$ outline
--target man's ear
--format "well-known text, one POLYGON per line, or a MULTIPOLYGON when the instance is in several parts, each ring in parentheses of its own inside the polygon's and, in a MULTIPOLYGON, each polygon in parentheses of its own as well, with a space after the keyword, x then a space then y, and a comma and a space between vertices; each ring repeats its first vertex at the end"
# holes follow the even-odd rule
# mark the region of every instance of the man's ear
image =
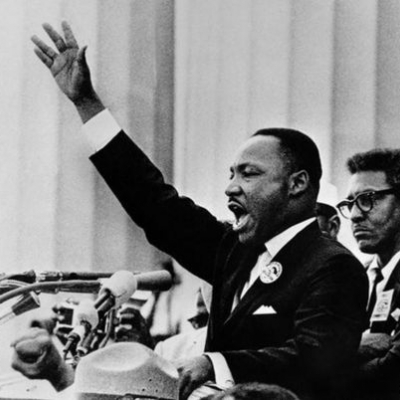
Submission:
POLYGON ((291 174, 289 178, 289 194, 293 196, 298 196, 302 194, 309 188, 310 184, 310 180, 308 172, 305 170, 301 170, 291 174))
POLYGON ((331 218, 330 217, 328 222, 329 226, 329 233, 331 237, 337 239, 337 237, 339 233, 341 225, 340 217, 338 215, 333 215, 331 218))

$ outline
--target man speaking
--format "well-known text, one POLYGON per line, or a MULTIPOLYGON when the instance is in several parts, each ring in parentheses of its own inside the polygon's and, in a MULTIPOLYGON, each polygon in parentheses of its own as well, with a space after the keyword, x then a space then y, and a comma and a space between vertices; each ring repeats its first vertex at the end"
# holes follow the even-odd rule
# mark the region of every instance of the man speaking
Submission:
POLYGON ((68 24, 63 22, 63 36, 46 23, 44 28, 56 47, 56 51, 34 35, 35 52, 51 72, 60 88, 74 104, 84 124, 84 128, 95 150, 91 160, 129 215, 145 232, 150 243, 174 257, 182 266, 213 285, 213 297, 205 351, 202 356, 176 363, 180 376, 180 398, 186 399, 195 388, 207 381, 236 383, 254 381, 278 384, 291 389, 303 398, 322 399, 334 398, 343 388, 345 375, 353 363, 364 323, 367 294, 367 280, 362 266, 345 248, 321 235, 314 213, 322 170, 317 147, 309 137, 298 131, 287 129, 267 129, 259 131, 241 146, 232 164, 230 182, 226 190, 228 206, 236 217, 232 225, 220 222, 205 209, 198 206, 191 200, 180 196, 174 187, 165 182, 161 173, 127 135, 120 128, 94 91, 85 57, 85 47, 80 48, 68 24))

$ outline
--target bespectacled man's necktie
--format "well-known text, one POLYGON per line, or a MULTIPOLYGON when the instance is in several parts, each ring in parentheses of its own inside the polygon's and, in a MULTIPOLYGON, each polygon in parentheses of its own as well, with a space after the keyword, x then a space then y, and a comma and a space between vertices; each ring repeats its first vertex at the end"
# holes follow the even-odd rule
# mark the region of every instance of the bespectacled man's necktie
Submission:
POLYGON ((370 319, 377 300, 377 286, 383 279, 383 275, 381 270, 378 266, 377 268, 374 268, 375 274, 374 280, 373 282, 372 289, 368 303, 367 310, 368 321, 370 319))

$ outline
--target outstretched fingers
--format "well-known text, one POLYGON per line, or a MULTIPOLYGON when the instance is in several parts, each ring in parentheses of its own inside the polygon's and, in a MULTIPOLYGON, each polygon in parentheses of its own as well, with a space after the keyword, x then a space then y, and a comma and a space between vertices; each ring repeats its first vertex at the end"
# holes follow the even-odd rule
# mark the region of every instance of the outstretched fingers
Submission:
POLYGON ((40 49, 36 48, 34 50, 35 53, 42 62, 49 68, 51 68, 52 64, 53 64, 53 60, 41 51, 40 49))
POLYGON ((60 53, 66 50, 67 50, 68 47, 63 38, 50 24, 44 22, 43 27, 44 29, 51 39, 60 53))
POLYGON ((43 42, 40 38, 35 35, 31 37, 32 42, 37 46, 34 50, 37 55, 41 60, 47 67, 51 67, 52 64, 54 59, 57 55, 57 54, 53 49, 43 42))
POLYGON ((67 46, 74 48, 79 48, 78 44, 70 26, 67 21, 62 21, 62 24, 61 24, 67 46))

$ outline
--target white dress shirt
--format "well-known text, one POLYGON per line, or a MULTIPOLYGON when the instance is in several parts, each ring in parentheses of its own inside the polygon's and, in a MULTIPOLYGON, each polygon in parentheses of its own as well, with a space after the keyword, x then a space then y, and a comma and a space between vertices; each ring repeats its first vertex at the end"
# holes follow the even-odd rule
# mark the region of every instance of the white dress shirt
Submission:
MULTIPOLYGON (((119 133, 121 128, 107 109, 98 114, 83 125, 83 130, 92 149, 95 152, 99 151, 119 133)), ((307 226, 313 222, 316 218, 311 218, 292 226, 265 243, 267 249, 272 260, 281 249, 302 230, 307 226)), ((235 383, 233 377, 225 359, 222 353, 206 353, 213 365, 215 376, 215 381, 217 385, 224 389, 233 386, 235 383)), ((266 258, 264 253, 259 256, 256 264, 252 270, 240 296, 241 299, 244 294, 260 276, 261 270, 263 263, 262 257, 266 258)))
POLYGON ((372 287, 375 279, 376 271, 375 273, 376 268, 380 268, 383 276, 383 278, 377 285, 376 291, 377 293, 377 298, 379 297, 387 283, 395 267, 400 259, 400 251, 395 253, 388 263, 384 266, 379 266, 378 264, 377 257, 375 256, 368 267, 367 272, 369 283, 369 298, 371 295, 372 287))
POLYGON ((261 274, 261 270, 263 266, 273 259, 282 248, 302 230, 307 226, 313 222, 316 218, 311 218, 292 226, 281 233, 277 235, 265 243, 266 251, 259 256, 257 261, 255 265, 250 273, 249 279, 246 283, 239 298, 242 298, 247 291, 261 274))
POLYGON ((85 134, 88 142, 93 151, 93 152, 97 152, 108 144, 121 130, 121 128, 115 120, 109 111, 110 110, 105 109, 94 117, 88 121, 83 125, 83 131, 85 134))

